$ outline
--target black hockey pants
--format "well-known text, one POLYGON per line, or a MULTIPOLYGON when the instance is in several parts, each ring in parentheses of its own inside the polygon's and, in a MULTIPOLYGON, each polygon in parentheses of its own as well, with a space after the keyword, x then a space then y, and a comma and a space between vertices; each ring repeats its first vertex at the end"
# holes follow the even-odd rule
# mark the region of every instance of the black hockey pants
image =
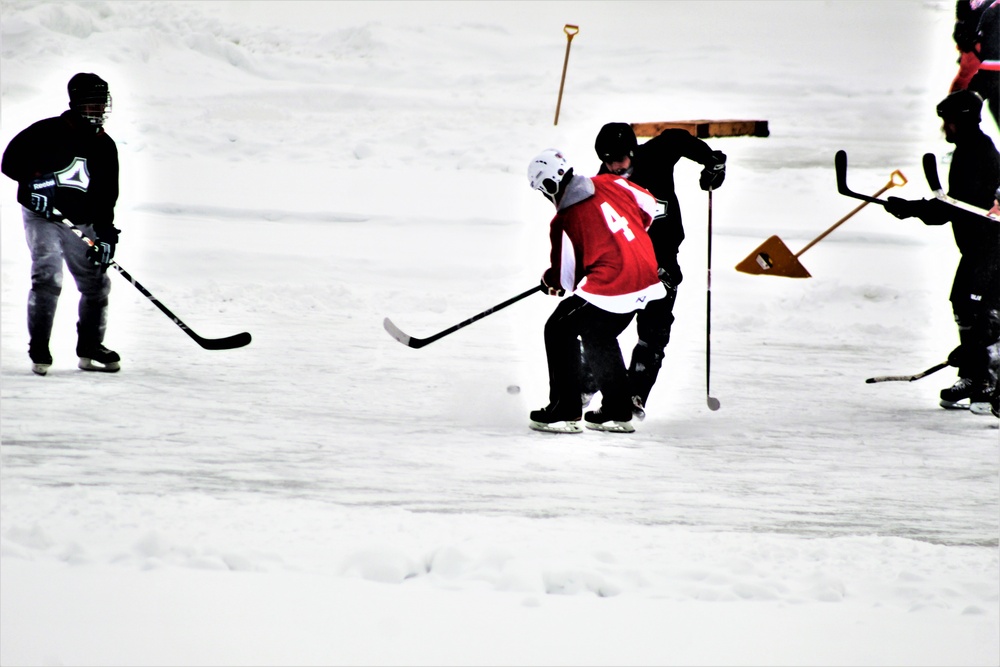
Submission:
MULTIPOLYGON (((32 354, 47 352, 58 300, 62 290, 64 261, 74 279, 81 296, 78 307, 78 347, 91 347, 103 343, 107 323, 108 297, 111 288, 110 278, 87 258, 87 246, 62 223, 48 220, 27 209, 22 209, 25 233, 32 261, 31 280, 27 311, 28 329, 30 339, 29 350, 32 354)), ((83 224, 80 228, 89 237, 94 238, 93 228, 83 224)))
POLYGON ((602 407, 611 410, 631 410, 631 396, 627 374, 617 337, 631 322, 635 313, 619 314, 602 310, 575 294, 561 301, 545 324, 544 335, 549 374, 550 392, 550 404, 581 405, 581 396, 585 390, 586 367, 592 375, 595 389, 601 391, 603 398, 602 407))
POLYGON ((639 397, 645 407, 650 391, 655 383, 664 358, 665 348, 669 342, 672 325, 675 319, 672 313, 677 294, 677 287, 665 283, 666 294, 664 298, 649 302, 643 310, 638 311, 636 318, 638 341, 633 350, 628 372, 632 395, 639 397))

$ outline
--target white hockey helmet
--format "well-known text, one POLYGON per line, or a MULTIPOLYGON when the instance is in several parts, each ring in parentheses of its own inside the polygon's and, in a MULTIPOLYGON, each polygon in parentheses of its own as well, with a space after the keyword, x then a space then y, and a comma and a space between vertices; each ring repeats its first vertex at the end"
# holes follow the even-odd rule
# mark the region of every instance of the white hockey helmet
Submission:
POLYGON ((561 151, 552 147, 543 151, 533 158, 529 164, 527 171, 529 182, 532 188, 541 192, 554 203, 564 177, 571 169, 561 151))

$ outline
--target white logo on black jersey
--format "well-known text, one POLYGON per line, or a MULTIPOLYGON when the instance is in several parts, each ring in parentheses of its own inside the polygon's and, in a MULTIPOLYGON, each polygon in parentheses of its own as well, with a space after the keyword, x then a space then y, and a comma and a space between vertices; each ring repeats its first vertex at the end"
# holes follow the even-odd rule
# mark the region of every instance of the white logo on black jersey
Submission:
POLYGON ((68 187, 80 190, 86 192, 89 186, 90 180, 89 172, 86 158, 75 157, 68 167, 55 173, 59 186, 68 187))

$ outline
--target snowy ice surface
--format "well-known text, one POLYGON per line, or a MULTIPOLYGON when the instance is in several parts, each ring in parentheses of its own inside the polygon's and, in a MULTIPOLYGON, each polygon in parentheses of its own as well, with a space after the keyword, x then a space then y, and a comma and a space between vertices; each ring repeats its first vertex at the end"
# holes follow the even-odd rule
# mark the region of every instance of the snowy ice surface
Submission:
POLYGON ((2 145, 29 124, 65 109, 65 82, 77 71, 95 71, 110 82, 115 106, 107 128, 118 143, 123 170, 118 261, 200 335, 213 338, 249 330, 254 342, 234 351, 204 351, 115 274, 108 344, 124 356, 119 375, 86 374, 74 368, 75 289, 68 277, 52 345, 55 363, 47 378, 30 374, 24 313, 30 270, 12 181, 2 187, 0 659, 4 665, 466 664, 993 665, 1000 663, 998 420, 938 409, 937 392, 955 379, 952 368, 915 383, 864 384, 868 376, 917 372, 943 360, 958 341, 947 297, 958 256, 950 230, 897 220, 870 205, 801 257, 811 280, 745 275, 732 268, 773 233, 796 252, 859 203, 836 192, 832 156, 847 149, 851 187, 871 194, 898 168, 911 180, 899 196, 928 197, 920 156, 934 151, 945 171, 948 151, 933 110, 955 74, 952 1, 778 2, 26 2, 2 0, 2 145), (546 403, 547 383, 541 330, 556 300, 536 295, 418 351, 385 335, 384 316, 417 337, 437 332, 534 285, 545 265, 550 205, 526 185, 525 165, 543 147, 561 147, 582 174, 597 170, 592 139, 605 121, 768 119, 771 137, 709 140, 729 155, 728 178, 713 202, 711 393, 723 407, 705 407, 707 197, 697 186, 698 165, 682 160, 676 171, 687 236, 680 255, 685 275, 664 370, 635 435, 548 436, 527 429, 527 412, 546 403), (552 125, 570 22, 576 24, 558 125, 552 125))

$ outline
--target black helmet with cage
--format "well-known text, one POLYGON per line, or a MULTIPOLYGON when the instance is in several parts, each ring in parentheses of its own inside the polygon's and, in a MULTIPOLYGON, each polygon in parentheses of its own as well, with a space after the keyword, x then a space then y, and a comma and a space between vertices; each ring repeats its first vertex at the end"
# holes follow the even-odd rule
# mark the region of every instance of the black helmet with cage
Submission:
POLYGON ((78 73, 71 78, 68 84, 69 108, 77 113, 95 128, 101 128, 111 110, 112 101, 107 82, 94 73, 78 73))
POLYGON ((599 158, 605 163, 617 161, 625 157, 632 158, 637 145, 637 138, 630 124, 618 122, 613 122, 603 126, 596 137, 595 149, 599 158))

